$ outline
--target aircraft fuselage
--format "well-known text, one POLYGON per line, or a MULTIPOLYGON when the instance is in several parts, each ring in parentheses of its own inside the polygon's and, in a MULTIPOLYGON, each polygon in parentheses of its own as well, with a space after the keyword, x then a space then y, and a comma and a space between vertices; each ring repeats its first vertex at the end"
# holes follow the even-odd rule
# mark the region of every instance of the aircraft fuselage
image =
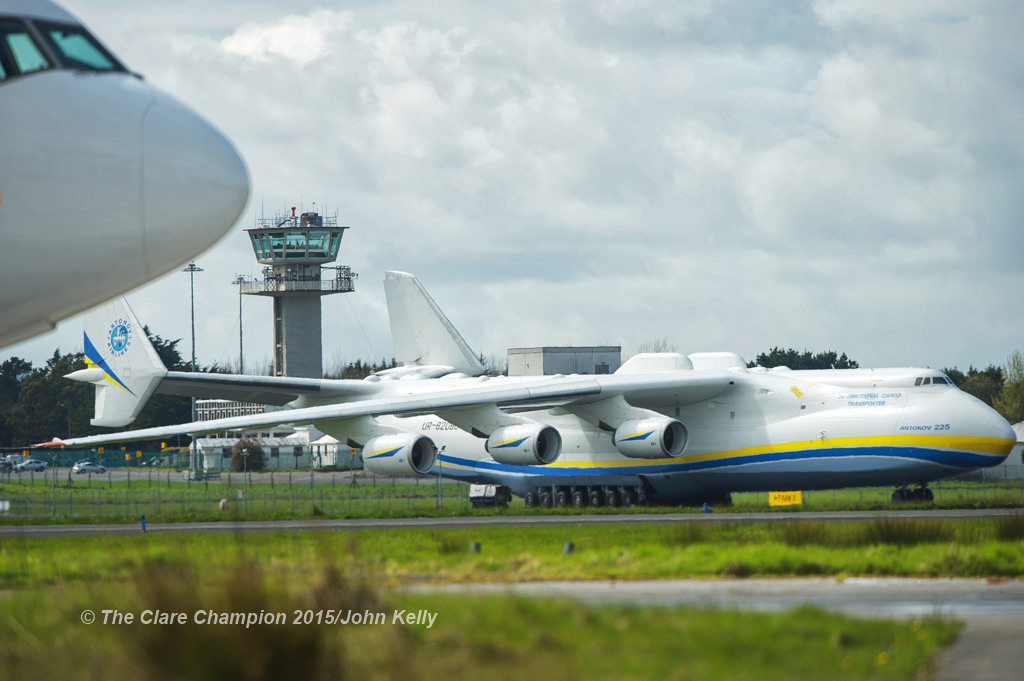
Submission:
POLYGON ((613 443, 612 434, 562 409, 525 412, 521 415, 556 428, 562 436, 562 454, 554 464, 529 466, 504 465, 489 457, 481 440, 437 416, 379 417, 380 422, 428 436, 436 444, 441 475, 455 479, 506 485, 520 496, 532 487, 548 484, 600 485, 609 476, 646 483, 652 497, 663 502, 710 497, 730 492, 828 489, 858 486, 919 484, 1002 463, 1016 439, 1010 425, 986 404, 948 384, 913 385, 918 378, 939 376, 938 372, 918 369, 799 371, 736 371, 734 384, 714 398, 690 404, 655 403, 633 394, 630 403, 682 421, 688 431, 687 449, 679 457, 643 460, 623 456, 613 443))

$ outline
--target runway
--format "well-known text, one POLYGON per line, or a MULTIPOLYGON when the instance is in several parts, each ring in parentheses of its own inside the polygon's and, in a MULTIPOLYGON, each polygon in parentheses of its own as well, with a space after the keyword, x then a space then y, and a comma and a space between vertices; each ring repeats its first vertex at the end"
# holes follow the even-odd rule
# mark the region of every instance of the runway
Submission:
POLYGON ((1024 581, 975 579, 873 578, 829 578, 780 578, 646 580, 642 581, 566 581, 424 585, 408 587, 410 591, 450 593, 510 593, 527 596, 568 598, 591 604, 680 606, 777 612, 789 610, 810 603, 823 609, 858 617, 917 618, 935 615, 968 619, 994 615, 1015 617, 1024 620, 1024 581))
MULTIPOLYGON (((149 523, 145 529, 150 533, 175 533, 208 532, 235 533, 288 531, 344 531, 348 530, 413 528, 452 529, 508 525, 539 526, 657 523, 721 523, 730 524, 814 522, 838 523, 889 519, 908 520, 959 521, 1012 516, 1020 512, 1015 509, 958 509, 954 510, 914 510, 750 513, 648 513, 545 515, 488 515, 428 518, 387 518, 323 519, 264 521, 241 521, 231 520, 177 523, 149 523)), ((141 522, 123 524, 13 525, 0 524, 0 537, 39 537, 141 534, 141 522)))
POLYGON ((1024 648, 1019 645, 1024 636, 1024 581, 974 579, 837 578, 782 579, 621 581, 504 583, 403 587, 404 591, 467 594, 510 593, 529 597, 573 599, 588 604, 646 605, 784 612, 806 604, 857 617, 913 619, 934 615, 952 617, 967 623, 956 642, 937 656, 934 681, 1017 681, 1024 666, 1024 648))

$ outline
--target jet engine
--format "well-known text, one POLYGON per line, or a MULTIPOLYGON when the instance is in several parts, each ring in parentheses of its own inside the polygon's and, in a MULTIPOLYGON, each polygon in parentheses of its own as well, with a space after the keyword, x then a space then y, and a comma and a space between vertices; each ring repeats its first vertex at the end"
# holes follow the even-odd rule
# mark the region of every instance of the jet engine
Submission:
POLYGON ((397 433, 378 436, 367 441, 363 447, 362 454, 364 468, 374 474, 393 476, 428 473, 434 465, 436 458, 436 448, 432 440, 424 436, 411 433, 397 433))
POLYGON ((653 459, 680 456, 686 448, 688 435, 686 427, 678 420, 666 417, 651 417, 627 421, 621 424, 614 433, 613 442, 621 454, 632 458, 653 459))
POLYGON ((562 442, 559 432, 552 426, 534 423, 505 426, 494 431, 487 440, 485 447, 490 456, 500 463, 511 465, 543 465, 552 463, 560 456, 562 442))

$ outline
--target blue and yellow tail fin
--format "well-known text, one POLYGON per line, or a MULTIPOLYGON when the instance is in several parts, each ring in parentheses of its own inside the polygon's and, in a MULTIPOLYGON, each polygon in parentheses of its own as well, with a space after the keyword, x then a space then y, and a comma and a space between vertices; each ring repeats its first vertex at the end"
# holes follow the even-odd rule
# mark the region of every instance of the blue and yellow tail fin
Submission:
POLYGON ((167 372, 165 367, 146 335, 141 324, 122 296, 85 314, 84 351, 87 368, 67 375, 69 379, 93 384, 95 388, 95 413, 91 423, 96 426, 123 427, 132 423, 167 372))

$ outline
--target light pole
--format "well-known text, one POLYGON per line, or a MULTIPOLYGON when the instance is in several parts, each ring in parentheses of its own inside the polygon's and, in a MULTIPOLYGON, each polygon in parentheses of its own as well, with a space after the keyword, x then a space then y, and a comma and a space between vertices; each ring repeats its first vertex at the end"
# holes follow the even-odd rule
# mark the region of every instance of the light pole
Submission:
POLYGON ((205 271, 201 268, 199 268, 193 260, 189 265, 181 270, 190 274, 191 325, 191 340, 192 344, 191 351, 191 371, 195 372, 196 368, 195 331, 194 298, 194 273, 205 271))
MULTIPOLYGON (((193 260, 188 266, 182 269, 183 272, 189 272, 190 278, 191 339, 192 343, 191 350, 191 371, 196 372, 195 320, 194 309, 194 273, 203 271, 193 260)), ((198 474, 198 459, 196 448, 195 437, 193 437, 190 444, 190 466, 194 479, 198 474)), ((194 395, 191 400, 191 419, 194 423, 196 419, 196 401, 194 395)))
POLYGON ((70 440, 71 436, 71 407, 69 403, 63 402, 59 404, 60 407, 64 407, 67 411, 67 421, 68 425, 67 432, 67 436, 70 440))
POLYGON ((56 452, 51 449, 50 456, 51 460, 50 465, 50 471, 53 477, 53 515, 57 516, 57 480, 56 482, 57 474, 55 463, 56 463, 56 452))
POLYGON ((243 489, 244 511, 247 515, 247 499, 249 490, 246 484, 247 474, 247 465, 248 449, 243 448, 241 451, 241 455, 243 459, 243 489))
POLYGON ((245 280, 243 276, 239 274, 232 283, 239 286, 239 370, 238 374, 244 374, 243 349, 243 338, 242 315, 242 284, 244 284, 245 280))

